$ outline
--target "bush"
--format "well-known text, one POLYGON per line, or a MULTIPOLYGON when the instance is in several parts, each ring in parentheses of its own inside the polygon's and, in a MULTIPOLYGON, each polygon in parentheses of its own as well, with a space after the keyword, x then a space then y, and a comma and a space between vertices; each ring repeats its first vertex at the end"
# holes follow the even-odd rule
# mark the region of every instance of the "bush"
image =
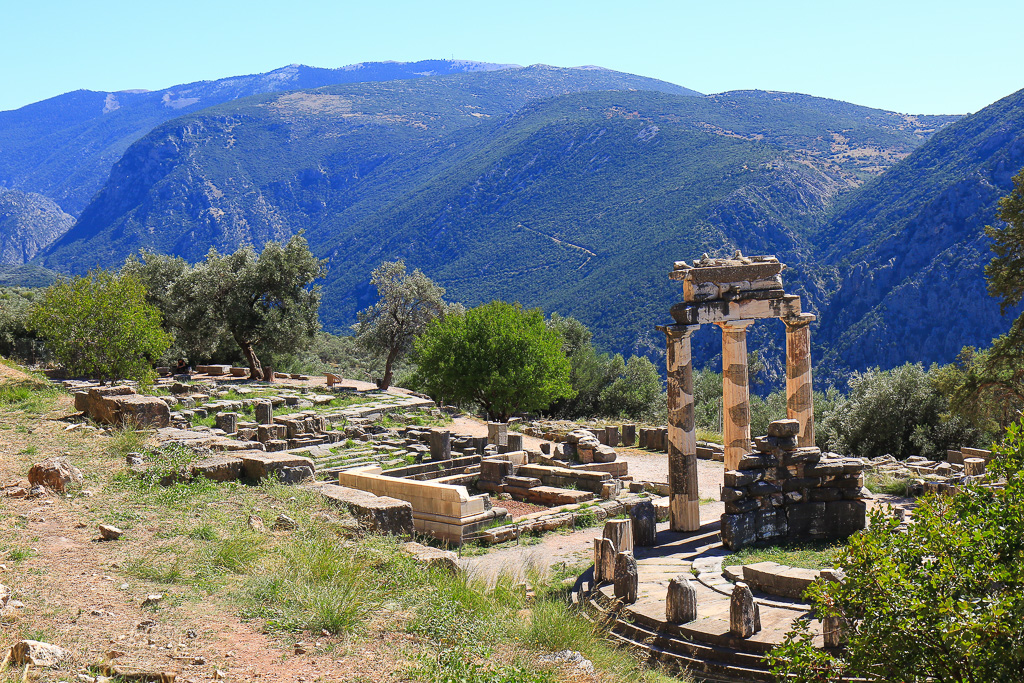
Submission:
POLYGON ((622 376, 615 379, 601 392, 600 398, 605 415, 628 417, 634 419, 653 419, 661 412, 665 411, 666 399, 659 374, 653 363, 644 356, 632 356, 627 363, 622 376))
POLYGON ((48 347, 59 361, 71 374, 103 379, 132 379, 147 385, 155 376, 152 365, 170 345, 171 338, 161 327, 160 311, 146 301, 146 291, 138 279, 129 275, 121 276, 102 270, 96 270, 83 277, 57 283, 46 289, 41 300, 33 308, 30 318, 30 326, 46 339, 48 347))

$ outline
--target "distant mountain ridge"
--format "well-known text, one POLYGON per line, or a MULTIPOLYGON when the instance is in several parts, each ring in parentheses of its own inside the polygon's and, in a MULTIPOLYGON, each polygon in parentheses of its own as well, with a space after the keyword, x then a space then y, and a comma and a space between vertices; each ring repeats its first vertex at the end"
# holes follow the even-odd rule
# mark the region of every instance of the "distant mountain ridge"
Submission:
MULTIPOLYGON (((321 315, 329 328, 346 328, 356 310, 371 301, 367 274, 382 260, 401 256, 445 285, 453 298, 471 305, 495 298, 513 299, 584 319, 606 348, 629 352, 646 338, 679 294, 664 276, 673 260, 723 248, 776 253, 792 266, 791 286, 805 295, 810 310, 826 302, 828 291, 814 264, 815 236, 839 199, 905 157, 954 117, 912 117, 809 96, 751 91, 705 96, 612 71, 537 67, 402 81, 338 85, 237 99, 166 123, 132 146, 114 168, 106 187, 83 212, 77 224, 38 261, 47 267, 78 272, 96 264, 114 266, 142 246, 199 260, 210 246, 224 250, 286 237, 303 228, 315 252, 332 258, 321 315)), ((765 325, 753 342, 782 346, 778 331, 765 325)), ((697 343, 712 358, 719 342, 706 330, 697 343)))
POLYGON ((35 193, 28 193, 0 188, 0 266, 18 266, 29 261, 44 248, 66 232, 74 224, 74 218, 63 212, 51 199, 35 193))
POLYGON ((74 91, 13 110, 0 112, 0 186, 43 194, 57 202, 63 210, 73 215, 79 214, 105 182, 111 168, 132 143, 162 123, 187 113, 239 98, 265 93, 318 87, 329 84, 406 79, 450 74, 521 68, 517 65, 484 63, 462 60, 425 60, 417 62, 367 62, 331 69, 292 64, 267 73, 233 77, 172 86, 157 91, 129 90, 116 92, 74 91))

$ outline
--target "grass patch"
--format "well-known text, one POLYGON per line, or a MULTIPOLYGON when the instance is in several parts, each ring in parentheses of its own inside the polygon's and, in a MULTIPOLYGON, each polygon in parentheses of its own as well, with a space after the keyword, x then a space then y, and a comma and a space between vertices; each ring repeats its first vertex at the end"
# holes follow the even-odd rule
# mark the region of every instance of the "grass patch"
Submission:
POLYGON ((819 569, 835 567, 838 556, 845 544, 841 542, 833 541, 829 542, 820 542, 798 543, 760 548, 746 548, 726 557, 724 563, 731 565, 744 565, 767 561, 775 562, 779 564, 810 569, 819 569))
POLYGON ((11 382, 0 384, 0 408, 12 411, 23 411, 30 414, 39 415, 50 410, 60 393, 58 389, 48 382, 30 379, 17 382, 11 382))
POLYGON ((889 473, 870 472, 865 474, 864 481, 865 487, 875 494, 888 494, 902 496, 907 496, 909 484, 913 481, 914 477, 897 477, 889 473))
POLYGON ((127 425, 122 428, 117 429, 112 432, 106 447, 107 453, 112 457, 123 460, 128 453, 143 452, 146 448, 146 443, 149 435, 147 431, 139 429, 132 425, 127 425))
POLYGON ((696 439, 699 441, 703 441, 720 444, 724 443, 723 435, 719 432, 712 431, 707 429, 697 428, 696 431, 696 439))

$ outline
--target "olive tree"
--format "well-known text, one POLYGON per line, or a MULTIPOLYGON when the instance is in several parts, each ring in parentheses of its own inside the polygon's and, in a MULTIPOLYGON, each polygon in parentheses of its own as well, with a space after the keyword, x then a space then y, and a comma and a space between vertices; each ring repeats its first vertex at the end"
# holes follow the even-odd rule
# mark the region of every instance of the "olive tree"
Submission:
POLYGON ((562 349, 563 336, 546 325, 540 309, 525 310, 518 304, 495 301, 466 311, 453 313, 434 320, 414 345, 417 367, 413 382, 432 395, 461 404, 478 403, 491 419, 505 420, 515 413, 546 409, 554 400, 572 396, 569 362, 562 349))
POLYGON ((400 260, 382 263, 371 274, 370 283, 376 287, 379 298, 375 304, 358 313, 358 322, 355 326, 357 343, 363 348, 385 359, 383 378, 379 382, 380 388, 386 389, 392 384, 395 363, 412 349, 414 339, 425 330, 431 321, 445 314, 451 307, 443 301, 445 289, 435 283, 418 269, 408 274, 404 261, 400 260))
POLYGON ((146 301, 146 291, 139 279, 129 275, 119 276, 106 270, 95 270, 82 277, 58 282, 46 289, 30 313, 29 326, 45 339, 48 348, 69 373, 106 380, 129 379, 149 384, 154 376, 152 365, 168 347, 172 338, 162 329, 160 312, 146 301))
POLYGON ((224 256, 211 248, 205 260, 187 269, 172 281, 169 299, 178 311, 174 316, 175 332, 182 346, 196 353, 212 353, 226 336, 238 346, 249 365, 251 379, 264 378, 260 354, 280 353, 309 346, 319 328, 318 312, 320 299, 320 288, 311 284, 323 274, 323 262, 312 255, 303 236, 295 235, 285 245, 268 241, 258 255, 250 245, 224 256))

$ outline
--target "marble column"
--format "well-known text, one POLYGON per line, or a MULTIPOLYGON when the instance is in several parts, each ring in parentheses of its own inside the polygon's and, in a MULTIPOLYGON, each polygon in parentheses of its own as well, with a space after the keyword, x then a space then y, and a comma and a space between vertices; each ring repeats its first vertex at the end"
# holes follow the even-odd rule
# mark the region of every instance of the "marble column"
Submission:
POLYGON ((755 321, 747 319, 716 323, 722 328, 723 342, 722 350, 723 362, 723 433, 725 449, 724 461, 725 471, 737 469, 740 458, 750 450, 750 418, 746 328, 755 321))
POLYGON ((813 447, 815 443, 812 378, 809 324, 817 318, 811 314, 803 314, 796 318, 782 319, 786 326, 786 357, 787 361, 786 376, 787 418, 796 419, 800 424, 800 431, 797 438, 800 447, 813 447))
POLYGON ((660 328, 665 332, 667 345, 668 459, 670 529, 674 531, 695 531, 700 528, 699 505, 691 345, 690 337, 700 326, 671 325, 660 328))

